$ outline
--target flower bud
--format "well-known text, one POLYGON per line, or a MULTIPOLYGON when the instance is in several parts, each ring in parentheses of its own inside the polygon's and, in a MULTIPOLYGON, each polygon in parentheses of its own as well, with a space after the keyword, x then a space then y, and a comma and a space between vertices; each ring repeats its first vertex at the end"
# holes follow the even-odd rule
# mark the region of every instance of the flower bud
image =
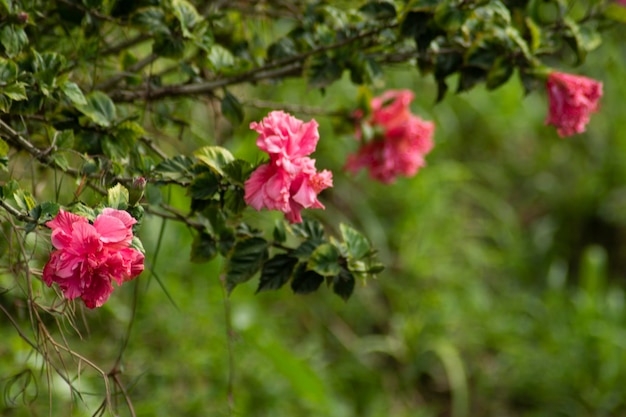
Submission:
POLYGON ((147 182, 144 177, 136 177, 133 182, 129 188, 129 206, 135 206, 140 201, 143 196, 145 188, 147 182))

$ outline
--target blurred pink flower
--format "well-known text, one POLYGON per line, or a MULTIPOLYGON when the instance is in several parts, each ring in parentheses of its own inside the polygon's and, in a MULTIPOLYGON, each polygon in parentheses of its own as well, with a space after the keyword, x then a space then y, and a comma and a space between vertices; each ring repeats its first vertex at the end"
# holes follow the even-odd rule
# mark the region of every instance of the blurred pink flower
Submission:
POLYGON ((557 127, 557 132, 561 137, 565 137, 584 132, 592 113, 598 110, 598 103, 603 93, 602 88, 602 83, 586 77, 557 72, 553 72, 549 74, 546 86, 549 100, 549 113, 546 119, 546 124, 551 124, 557 127))
POLYGON ((408 177, 415 175, 421 167, 425 165, 424 157, 434 146, 432 137, 434 132, 434 124, 423 120, 411 113, 409 106, 414 97, 413 93, 407 90, 390 90, 371 100, 371 117, 366 120, 358 120, 356 137, 364 141, 357 153, 348 156, 345 169, 353 173, 363 168, 369 169, 370 177, 385 183, 392 183, 400 175, 408 177), (359 126, 364 123, 372 127, 374 132, 379 132, 370 140, 365 142, 359 126))
POLYGON ((258 131, 257 146, 270 155, 270 161, 259 166, 244 184, 246 203, 257 210, 264 208, 282 211, 291 223, 302 222, 301 210, 305 208, 325 208, 317 199, 318 194, 324 189, 332 186, 332 173, 327 170, 317 173, 315 166, 315 160, 308 157, 315 150, 319 137, 316 120, 305 123, 282 111, 272 111, 260 123, 252 122, 249 128, 258 131))
POLYGON ((45 224, 52 229, 51 240, 53 245, 57 250, 53 251, 43 271, 43 281, 49 286, 56 281, 67 300, 81 297, 88 308, 100 307, 109 297, 113 289, 112 280, 119 285, 138 276, 143 270, 144 255, 135 249, 129 247, 133 237, 132 226, 137 222, 127 212, 106 207, 91 225, 86 218, 60 210, 56 218, 45 224))

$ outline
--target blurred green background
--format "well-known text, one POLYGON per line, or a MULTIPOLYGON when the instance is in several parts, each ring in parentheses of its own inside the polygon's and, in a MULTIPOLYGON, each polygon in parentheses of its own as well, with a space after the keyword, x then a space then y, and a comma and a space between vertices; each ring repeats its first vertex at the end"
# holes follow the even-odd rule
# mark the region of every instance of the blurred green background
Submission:
MULTIPOLYGON (((220 261, 195 266, 188 261, 192 234, 181 225, 148 216, 140 233, 156 276, 147 271, 138 279, 117 290, 104 308, 77 313, 82 340, 65 324, 50 326, 55 335, 65 334, 79 353, 108 369, 115 363, 130 321, 132 299, 137 296, 138 306, 120 371, 138 416, 524 416, 626 416, 626 317, 624 289, 626 285, 626 83, 626 30, 616 27, 580 69, 560 68, 604 81, 602 110, 593 116, 586 133, 562 140, 545 122, 548 101, 542 91, 525 97, 516 78, 494 93, 481 88, 434 103, 436 93, 432 79, 407 66, 387 68, 385 83, 374 89, 407 88, 415 92, 414 113, 436 122, 436 147, 417 176, 388 186, 370 181, 365 172, 353 178, 341 171, 347 153, 355 151, 357 142, 337 129, 333 117, 317 116, 322 136, 315 156, 319 169, 333 169, 335 186, 320 197, 328 210, 314 213, 332 230, 341 222, 351 223, 371 239, 387 269, 376 279, 358 287, 347 304, 324 288, 310 296, 294 296, 288 288, 254 296, 257 279, 237 288, 226 302, 219 277, 220 261)), ((100 405, 105 387, 102 378, 79 361, 65 364, 68 369, 83 370, 75 382, 84 394, 80 401, 57 376, 42 369, 41 362, 4 319, 0 321, 1 416, 92 415, 100 405), (33 374, 19 374, 28 365, 33 374)), ((212 109, 191 102, 165 110, 195 113, 197 123, 172 145, 181 154, 206 144, 219 143, 254 163, 264 156, 254 147, 255 134, 245 125, 266 115, 267 109, 246 107, 246 123, 233 130, 226 123, 205 115, 212 109)), ((243 101, 261 99, 335 110, 354 107, 358 90, 345 79, 320 94, 296 79, 280 85, 261 85, 236 91, 243 101)), ((249 211, 248 217, 260 225, 271 225, 281 214, 249 211)), ((162 197, 181 209, 189 206, 186 195, 174 188, 162 197)), ((112 396, 121 416, 130 415, 121 395, 112 396)), ((305 121, 313 116, 295 113, 305 121)))

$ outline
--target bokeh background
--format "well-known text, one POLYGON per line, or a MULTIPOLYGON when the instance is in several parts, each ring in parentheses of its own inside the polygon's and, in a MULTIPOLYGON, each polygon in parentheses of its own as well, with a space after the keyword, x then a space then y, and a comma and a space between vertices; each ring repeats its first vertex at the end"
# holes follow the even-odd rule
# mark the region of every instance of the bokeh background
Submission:
MULTIPOLYGON (((255 295, 257 279, 236 288, 227 300, 220 281, 220 260, 198 265, 188 262, 192 234, 182 225, 147 216, 140 233, 151 270, 116 291, 104 308, 78 313, 85 316, 80 339, 72 329, 51 324, 51 331, 68 338, 79 353, 108 368, 117 360, 132 314, 132 299, 137 298, 137 309, 120 370, 138 416, 418 416, 626 416, 626 128, 626 29, 616 26, 582 67, 558 68, 604 81, 603 105, 583 134, 561 140, 553 128, 544 125, 548 100, 541 90, 526 96, 516 78, 492 93, 480 87, 435 104, 435 83, 408 65, 386 68, 384 82, 372 89, 375 94, 390 88, 406 88, 416 93, 413 112, 436 123, 435 149, 427 158, 428 164, 416 177, 385 186, 371 181, 364 172, 353 178, 341 170, 346 157, 357 145, 337 117, 293 111, 301 119, 317 118, 322 136, 316 153, 317 167, 334 171, 335 187, 321 195, 327 210, 308 213, 322 220, 331 232, 341 221, 355 226, 370 238, 386 268, 379 278, 359 285, 347 303, 325 288, 306 296, 293 295, 289 288, 255 295)), ((0 414, 8 416, 47 415, 92 415, 102 400, 103 378, 77 361, 66 366, 83 370, 75 382, 83 392, 82 400, 49 372, 4 318, 0 320, 0 368, 2 372, 0 414), (16 377, 27 363, 38 383, 16 377)), ((259 100, 304 105, 325 112, 354 108, 359 90, 346 78, 320 93, 297 81, 243 88, 235 92, 246 105, 246 122, 236 129, 213 115, 216 109, 193 101, 163 109, 174 114, 192 112, 197 122, 169 144, 180 153, 190 153, 200 146, 217 143, 230 149, 237 157, 256 162, 264 156, 254 147, 255 134, 246 125, 268 113, 259 100)), ((184 210, 189 198, 174 187, 161 197, 184 210)), ((281 214, 249 212, 249 218, 260 225, 271 225, 281 214)), ((129 415, 121 395, 113 395, 121 415, 129 415)))

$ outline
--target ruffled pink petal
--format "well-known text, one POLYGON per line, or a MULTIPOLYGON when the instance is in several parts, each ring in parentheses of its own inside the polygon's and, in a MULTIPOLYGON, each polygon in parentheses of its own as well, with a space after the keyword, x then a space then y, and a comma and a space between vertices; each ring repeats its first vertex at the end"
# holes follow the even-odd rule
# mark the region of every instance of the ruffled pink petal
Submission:
POLYGON ((263 207, 283 211, 288 210, 289 188, 290 181, 289 176, 285 171, 281 170, 270 164, 263 164, 256 169, 248 180, 244 183, 245 194, 244 199, 245 203, 260 211, 263 207))
POLYGON ((71 237, 73 229, 73 225, 76 223, 89 223, 86 218, 70 213, 60 209, 56 217, 52 220, 46 223, 46 226, 52 229, 51 240, 54 247, 58 249, 64 249, 71 241, 71 237))
POLYGON ((549 112, 546 119, 546 124, 554 125, 557 129, 557 133, 562 137, 570 136, 575 134, 584 132, 589 121, 592 113, 597 111, 599 107, 599 100, 604 92, 602 83, 586 77, 556 72, 552 72, 548 77, 546 85, 549 101, 549 112))
POLYGON ((126 226, 122 220, 115 216, 102 213, 104 214, 99 215, 94 222, 94 227, 97 231, 101 242, 102 242, 110 248, 120 248, 127 247, 132 240, 132 223, 130 226, 126 226))
POLYGON ((86 306, 91 309, 101 307, 109 298, 113 290, 113 286, 110 279, 104 275, 93 275, 90 284, 83 292, 81 298, 86 306))

